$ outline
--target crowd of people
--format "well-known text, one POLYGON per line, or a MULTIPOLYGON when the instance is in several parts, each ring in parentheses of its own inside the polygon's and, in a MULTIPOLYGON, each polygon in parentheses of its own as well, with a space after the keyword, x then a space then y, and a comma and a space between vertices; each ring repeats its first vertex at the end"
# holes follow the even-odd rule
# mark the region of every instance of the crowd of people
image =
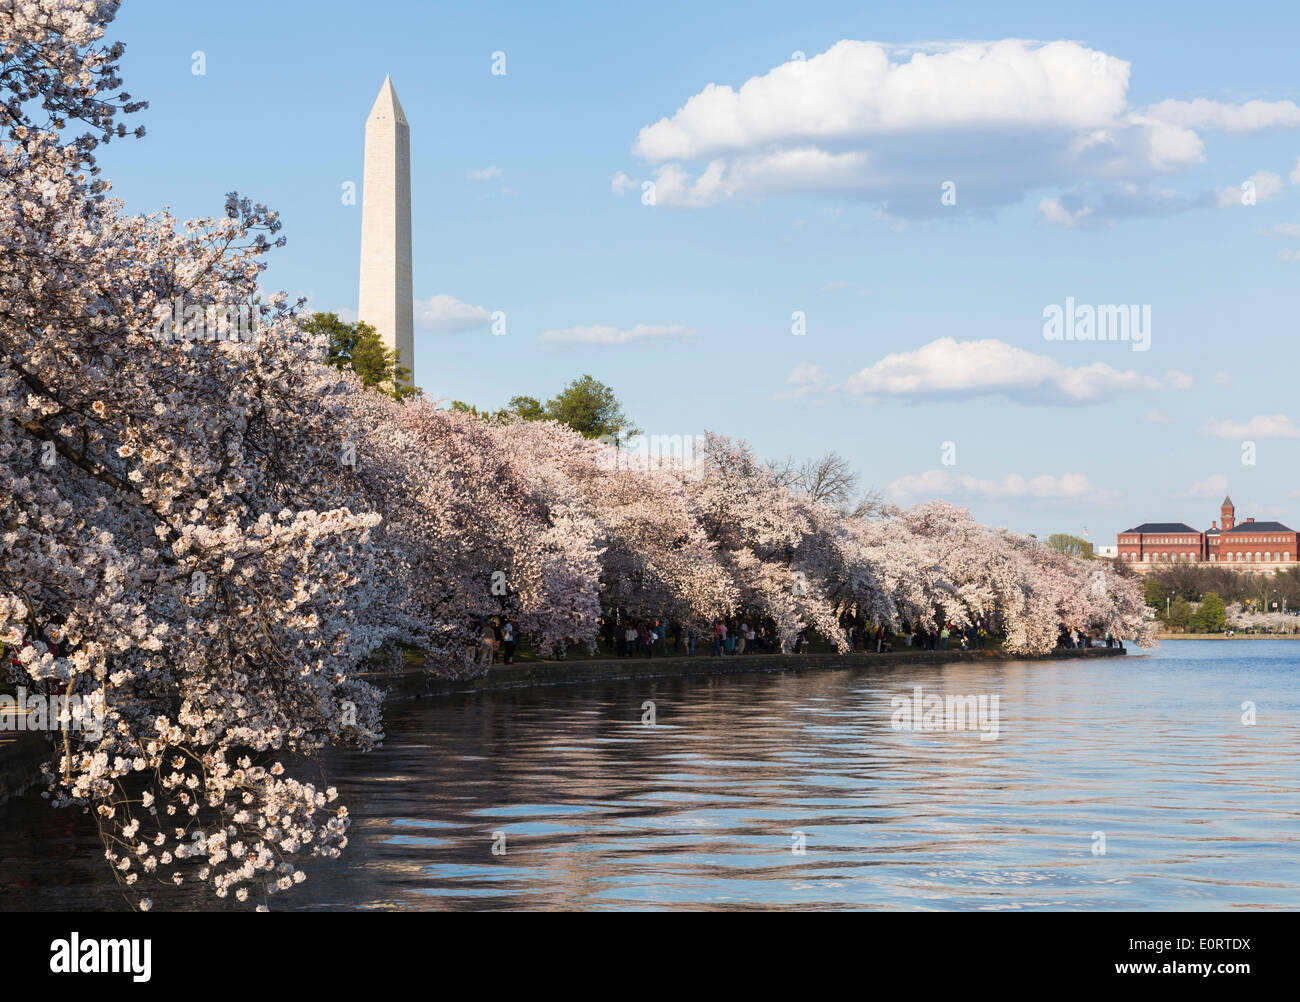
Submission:
MULTIPOLYGON (((692 657, 701 649, 716 657, 775 653, 780 648, 773 627, 746 620, 715 620, 704 632, 664 617, 638 617, 608 616, 603 619, 602 635, 606 652, 619 658, 692 657)), ((986 649, 991 634, 982 623, 963 626, 947 621, 928 628, 919 623, 902 622, 901 631, 884 624, 870 624, 847 620, 841 625, 849 651, 856 653, 892 653, 898 644, 903 649, 933 651, 986 649)), ((519 640, 517 625, 512 618, 498 616, 482 620, 479 630, 480 641, 473 655, 475 665, 513 664, 519 640)), ((1057 648, 1076 649, 1092 647, 1096 641, 1086 631, 1073 630, 1061 632, 1057 648)), ((810 653, 809 629, 798 632, 791 654, 810 653)), ((1105 647, 1123 645, 1108 632, 1104 636, 1105 647)), ((563 647, 550 652, 563 660, 563 647)))

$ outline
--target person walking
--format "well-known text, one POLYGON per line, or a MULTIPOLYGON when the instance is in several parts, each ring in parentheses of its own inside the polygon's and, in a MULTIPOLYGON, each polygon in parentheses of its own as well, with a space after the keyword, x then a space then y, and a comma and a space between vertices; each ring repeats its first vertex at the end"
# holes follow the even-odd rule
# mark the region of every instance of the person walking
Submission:
POLYGON ((635 652, 638 638, 638 632, 634 623, 630 620, 624 632, 623 656, 632 657, 635 652))
POLYGON ((513 665, 513 658, 516 647, 515 628, 512 620, 507 619, 502 629, 502 639, 503 645, 504 665, 513 665))

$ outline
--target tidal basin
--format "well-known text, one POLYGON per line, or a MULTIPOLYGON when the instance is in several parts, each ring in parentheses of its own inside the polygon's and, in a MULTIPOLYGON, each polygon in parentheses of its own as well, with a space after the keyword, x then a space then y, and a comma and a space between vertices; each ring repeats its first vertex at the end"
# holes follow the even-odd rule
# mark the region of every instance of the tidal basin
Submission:
MULTIPOLYGON (((349 845, 338 861, 308 863, 309 881, 272 906, 286 910, 688 909, 1113 910, 1296 909, 1300 895, 1300 643, 1168 641, 1153 653, 1093 660, 1006 661, 611 682, 395 701, 386 706, 388 741, 371 755, 334 754, 322 766, 354 817, 349 845), (927 695, 997 698, 997 738, 982 737, 977 722, 965 730, 897 729, 895 699, 912 699, 918 686, 927 695)), ((0 808, 0 909, 92 910, 128 907, 107 870, 93 822, 28 794, 0 808)), ((155 893, 158 908, 222 908, 209 892, 189 886, 155 893)))

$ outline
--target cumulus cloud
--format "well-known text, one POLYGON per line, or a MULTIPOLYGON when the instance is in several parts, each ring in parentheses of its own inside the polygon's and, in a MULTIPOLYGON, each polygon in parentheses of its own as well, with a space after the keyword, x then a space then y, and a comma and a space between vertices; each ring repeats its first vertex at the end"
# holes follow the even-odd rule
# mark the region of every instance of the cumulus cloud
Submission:
POLYGON ((1228 481, 1226 476, 1222 474, 1213 474, 1204 480, 1196 482, 1188 489, 1187 493, 1190 497, 1206 499, 1220 499, 1228 494, 1228 481))
MULTIPOLYGON (((1044 197, 1038 207, 1040 215, 1050 224, 1069 229, 1109 225, 1120 219, 1169 215, 1197 208, 1220 204, 1221 192, 1182 194, 1172 189, 1151 183, 1126 181, 1107 183, 1082 183, 1056 197, 1044 197)), ((1233 205, 1240 203, 1241 189, 1231 189, 1233 205)))
POLYGON ((851 376, 845 386, 850 392, 861 395, 932 399, 1003 395, 1021 403, 1078 405, 1100 402, 1122 393, 1187 388, 1189 376, 1173 371, 1162 379, 1117 369, 1100 361, 1077 367, 1063 366, 1054 359, 994 339, 960 342, 946 336, 912 351, 891 354, 851 376))
POLYGON ((780 192, 833 193, 882 201, 889 217, 906 217, 1014 204, 1036 189, 1057 189, 1039 205, 1045 217, 1059 225, 1078 226, 1112 213, 1167 212, 1214 204, 1213 191, 1183 198, 1150 186, 1152 180, 1201 162, 1206 154, 1197 128, 1244 132, 1273 127, 1300 128, 1300 109, 1292 102, 1163 101, 1140 110, 1127 103, 1131 64, 1071 41, 1037 42, 1009 39, 903 51, 870 41, 842 40, 816 56, 784 63, 735 87, 711 82, 671 114, 639 130, 632 152, 653 166, 657 205, 699 206, 780 192), (953 182, 956 202, 941 202, 941 185, 953 182), (1094 186, 1072 204, 1063 196, 1081 186, 1094 186))
POLYGON ((481 181, 489 180, 501 177, 503 172, 501 168, 497 166, 489 166, 478 170, 470 171, 467 176, 470 180, 481 181))
POLYGON ((1293 128, 1300 126, 1300 107, 1291 101, 1269 101, 1253 100, 1238 104, 1223 103, 1199 98, 1191 101, 1166 100, 1150 106, 1144 111, 1147 116, 1170 124, 1187 128, 1206 127, 1231 132, 1247 132, 1276 127, 1293 128))
POLYGON ((623 329, 610 325, 591 325, 543 331, 541 340, 549 343, 566 344, 617 345, 646 340, 680 340, 688 338, 694 334, 694 330, 680 325, 659 326, 638 324, 631 328, 623 329))
POLYGON ((484 308, 463 303, 449 295, 438 294, 425 301, 415 300, 414 305, 414 323, 419 329, 442 333, 452 333, 484 327, 491 323, 491 313, 484 308))
POLYGON ((1058 198, 1043 198, 1039 204, 1039 211, 1048 223, 1068 229, 1072 229, 1086 224, 1089 218, 1093 213, 1093 208, 1089 206, 1083 206, 1077 210, 1066 209, 1058 198))
POLYGON ((1023 498, 1060 499, 1081 498, 1100 493, 1093 488, 1082 473, 1065 473, 1058 477, 1046 474, 1030 478, 1015 474, 1008 474, 1000 480, 987 480, 937 469, 933 469, 920 474, 905 476, 896 480, 888 486, 887 493, 890 497, 902 499, 943 497, 961 495, 976 496, 988 498, 1023 498))
POLYGON ((828 389, 828 375, 820 366, 810 363, 801 363, 788 375, 786 382, 793 388, 776 394, 776 399, 801 399, 828 389))
POLYGON ((1248 205, 1268 200, 1283 190, 1284 185, 1281 177, 1273 172, 1262 170, 1253 174, 1239 186, 1222 188, 1217 195, 1217 201, 1220 206, 1229 207, 1240 205, 1248 205))
POLYGON ((630 177, 624 172, 620 170, 616 172, 611 181, 611 189, 615 195, 620 195, 629 190, 638 186, 638 183, 630 177))
POLYGON ((1201 427, 1202 434, 1221 439, 1247 439, 1292 438, 1300 437, 1300 431, 1284 413, 1269 415, 1257 415, 1244 422, 1236 422, 1229 420, 1208 419, 1201 427))

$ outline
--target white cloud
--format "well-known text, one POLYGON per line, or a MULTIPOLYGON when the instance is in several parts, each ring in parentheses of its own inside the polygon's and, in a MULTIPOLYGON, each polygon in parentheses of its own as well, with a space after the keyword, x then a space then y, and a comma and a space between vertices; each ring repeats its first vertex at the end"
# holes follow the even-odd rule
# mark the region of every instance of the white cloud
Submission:
POLYGON ((620 170, 616 172, 611 181, 611 189, 615 195, 622 195, 628 190, 638 187, 638 183, 630 177, 624 172, 620 170))
POLYGON ((905 476, 890 484, 886 493, 895 498, 940 497, 958 495, 971 495, 989 498, 1024 498, 1057 499, 1081 498, 1097 493, 1082 473, 1064 473, 1059 478, 1048 474, 1027 478, 1017 474, 1008 474, 999 481, 987 480, 937 469, 933 469, 921 474, 905 476))
POLYGON ((1188 495, 1195 498, 1218 499, 1228 495, 1228 481, 1226 476, 1222 474, 1214 474, 1209 477, 1192 485, 1187 491, 1188 495))
POLYGON ((1281 260, 1288 261, 1295 261, 1300 260, 1300 251, 1290 250, 1281 250, 1278 255, 1281 260))
POLYGON ((1287 237, 1295 237, 1300 236, 1300 223, 1277 223, 1272 226, 1271 231, 1276 234, 1287 237))
POLYGON ((789 375, 786 380, 794 389, 776 394, 776 399, 800 399, 828 388, 828 377, 826 373, 820 366, 810 363, 799 363, 789 375))
POLYGON ((1220 370, 1213 375, 1212 380, 1216 385, 1231 385, 1233 381, 1233 376, 1227 371, 1220 370))
POLYGON ((1286 415, 1280 413, 1272 415, 1257 415, 1244 422, 1236 422, 1229 420, 1208 419, 1201 427, 1202 434, 1221 439, 1247 439, 1292 438, 1300 437, 1300 431, 1286 415))
MULTIPOLYGON (((1045 198, 1040 201, 1039 212, 1048 223, 1070 229, 1112 224, 1117 219, 1166 215, 1218 204, 1219 194, 1212 191, 1189 195, 1149 182, 1122 181, 1102 183, 1087 181, 1077 185, 1057 198, 1045 198)), ((1234 202, 1239 201, 1240 191, 1235 189, 1234 202)))
POLYGON ((1112 126, 1126 110, 1129 63, 1111 59, 1095 73, 1092 51, 1069 41, 1037 46, 1013 39, 990 43, 971 43, 941 54, 916 53, 906 62, 893 63, 880 43, 844 40, 806 61, 790 61, 746 82, 739 90, 710 83, 673 115, 641 130, 634 151, 649 160, 681 160, 802 141, 850 140, 867 135, 892 135, 925 130, 943 133, 980 126, 988 128, 1090 130, 1112 126))
POLYGON ((1186 128, 1206 127, 1232 132, 1247 132, 1276 127, 1291 128, 1300 127, 1300 107, 1291 101, 1269 101, 1253 100, 1238 104, 1230 104, 1199 98, 1192 101, 1166 100, 1146 108, 1145 114, 1152 118, 1186 128))
POLYGON ((503 172, 501 168, 497 166, 489 166, 478 170, 470 171, 467 176, 470 180, 479 181, 483 181, 501 177, 503 172))
POLYGON ((414 323, 417 328, 442 333, 458 332, 487 326, 491 321, 491 313, 485 308, 462 303, 450 295, 438 294, 425 301, 416 300, 414 304, 414 323))
POLYGON ((1158 410, 1151 410, 1144 413, 1143 420, 1149 423, 1160 424, 1174 423, 1174 419, 1168 415, 1158 410))
POLYGON ((924 398, 963 398, 1001 394, 1023 403, 1046 404, 1085 404, 1098 402, 1125 392, 1143 392, 1165 388, 1186 388, 1188 376, 1173 371, 1163 380, 1097 362, 1078 367, 1064 367, 1054 359, 993 339, 959 342, 949 336, 935 340, 914 351, 893 353, 848 378, 846 389, 860 395, 924 398))
POLYGON ((1251 175, 1243 185, 1226 187, 1219 190, 1216 201, 1221 207, 1228 207, 1251 204, 1243 200, 1247 193, 1246 183, 1253 189, 1254 202, 1264 202, 1283 190, 1284 184, 1280 176, 1270 171, 1260 170, 1251 175))
POLYGON ((1294 184, 1300 184, 1300 157, 1298 157, 1296 165, 1289 174, 1289 180, 1294 184))
POLYGON ((645 340, 674 339, 685 339, 694 334, 694 330, 680 325, 659 326, 638 324, 631 328, 621 329, 611 325, 594 325, 544 331, 541 336, 543 342, 566 344, 590 344, 609 345, 624 344, 645 340))
POLYGON ((1092 206, 1085 206, 1073 212, 1065 208, 1058 199, 1045 197, 1039 203, 1039 212, 1049 223, 1069 229, 1075 228, 1085 223, 1094 210, 1092 206))
POLYGON ((1011 205, 1037 189, 1057 188, 1063 195, 1043 197, 1039 209, 1050 222, 1072 227, 1095 223, 1112 207, 1117 214, 1163 213, 1214 204, 1213 191, 1187 197, 1150 187, 1151 180, 1203 161, 1206 152, 1195 127, 1248 131, 1273 126, 1300 126, 1300 109, 1292 102, 1165 101, 1139 111, 1127 103, 1131 64, 1070 41, 1040 42, 1009 40, 959 43, 923 51, 844 39, 812 58, 784 63, 735 87, 711 82, 671 114, 639 130, 633 153, 654 166, 658 205, 698 206, 778 192, 836 193, 881 201, 892 218, 1011 205), (941 203, 941 183, 955 182, 956 205, 941 203))

